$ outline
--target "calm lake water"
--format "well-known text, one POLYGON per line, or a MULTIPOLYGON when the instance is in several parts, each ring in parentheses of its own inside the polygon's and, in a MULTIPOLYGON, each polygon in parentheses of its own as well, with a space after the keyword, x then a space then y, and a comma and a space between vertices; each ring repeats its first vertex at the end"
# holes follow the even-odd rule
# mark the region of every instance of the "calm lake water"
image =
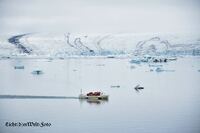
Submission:
POLYGON ((80 93, 81 88, 85 92, 100 90, 106 93, 110 96, 108 101, 94 101, 80 100, 75 98, 63 99, 44 99, 46 98, 34 99, 18 99, 0 98, 0 132, 3 133, 58 133, 121 133, 200 133, 200 58, 194 57, 187 57, 185 58, 180 58, 176 61, 163 64, 155 64, 159 66, 145 64, 137 65, 129 63, 130 59, 75 59, 57 60, 35 59, 20 59, 0 60, 0 95, 15 95, 48 96, 58 96, 77 97, 80 93), (47 122, 51 123, 51 127, 6 127, 5 122, 47 122), (37 69, 42 70, 44 74, 38 75, 34 75, 30 72, 37 69), (139 84, 145 88, 138 92, 133 88, 139 84), (155 71, 157 67, 161 67, 165 71, 159 72, 155 71), (16 69, 13 67, 23 65, 25 69, 16 69))

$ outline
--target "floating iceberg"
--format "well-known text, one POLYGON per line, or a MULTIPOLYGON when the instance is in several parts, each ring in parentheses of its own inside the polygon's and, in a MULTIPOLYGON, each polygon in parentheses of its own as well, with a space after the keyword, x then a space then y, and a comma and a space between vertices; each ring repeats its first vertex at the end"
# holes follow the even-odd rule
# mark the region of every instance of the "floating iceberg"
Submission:
POLYGON ((40 75, 44 73, 43 72, 42 70, 36 70, 32 71, 32 74, 36 75, 40 75))
POLYGON ((156 71, 157 72, 161 72, 165 71, 161 68, 156 68, 155 72, 156 71))
POLYGON ((132 59, 130 62, 130 63, 139 64, 141 63, 141 60, 139 59, 132 59))
POLYGON ((13 68, 18 69, 24 69, 24 66, 22 66, 18 65, 20 66, 16 66, 13 68))

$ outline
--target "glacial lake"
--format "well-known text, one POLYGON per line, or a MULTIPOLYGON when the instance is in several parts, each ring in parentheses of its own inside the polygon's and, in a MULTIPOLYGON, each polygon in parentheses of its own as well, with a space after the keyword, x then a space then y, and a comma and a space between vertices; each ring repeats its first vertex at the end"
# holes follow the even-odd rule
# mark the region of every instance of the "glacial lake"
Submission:
POLYGON ((172 61, 167 63, 147 64, 131 64, 129 59, 108 59, 104 58, 78 59, 51 60, 45 59, 0 59, 0 132, 3 133, 83 133, 172 133, 200 133, 200 57, 181 57, 176 61, 172 61), (85 93, 92 91, 102 91, 109 95, 109 100, 105 101, 95 101, 81 100, 77 99, 81 89, 85 93), (24 123, 29 122, 46 122, 51 123, 51 127, 7 127, 5 122, 20 122, 24 123), (40 98, 8 98, 7 95, 40 96, 40 98), (69 98, 42 98, 42 96, 64 96, 69 98), (145 88, 143 90, 137 91, 133 88, 139 84, 145 88), (43 73, 39 75, 31 74, 35 70, 41 70, 43 73), (160 72, 155 71, 158 66, 164 70, 160 72), (15 69, 15 66, 24 66, 24 69, 15 69))

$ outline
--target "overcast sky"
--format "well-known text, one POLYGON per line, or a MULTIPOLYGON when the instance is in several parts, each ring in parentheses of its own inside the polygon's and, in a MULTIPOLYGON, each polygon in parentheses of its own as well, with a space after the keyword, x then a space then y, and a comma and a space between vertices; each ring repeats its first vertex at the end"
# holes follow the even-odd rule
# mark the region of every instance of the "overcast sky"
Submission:
POLYGON ((0 34, 13 34, 17 33, 38 32, 63 32, 86 33, 155 33, 159 32, 163 33, 180 32, 196 32, 200 31, 200 4, 199 0, 0 0, 0 34))

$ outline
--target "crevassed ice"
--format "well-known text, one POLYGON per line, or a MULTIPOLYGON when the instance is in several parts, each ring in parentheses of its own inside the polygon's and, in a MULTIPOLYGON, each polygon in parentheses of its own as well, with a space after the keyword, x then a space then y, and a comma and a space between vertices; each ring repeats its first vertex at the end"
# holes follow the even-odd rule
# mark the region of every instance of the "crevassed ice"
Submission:
POLYGON ((35 34, 28 34, 8 36, 0 36, 0 57, 22 57, 20 56, 28 57, 50 57, 54 58, 61 57, 63 58, 68 57, 77 57, 84 56, 82 57, 109 56, 113 56, 120 57, 122 56, 129 57, 133 55, 138 55, 142 56, 147 55, 183 55, 187 55, 200 56, 200 38, 198 34, 184 34, 180 35, 158 34, 115 34, 93 35, 72 34, 68 33, 59 34, 47 33, 39 33, 35 34))

